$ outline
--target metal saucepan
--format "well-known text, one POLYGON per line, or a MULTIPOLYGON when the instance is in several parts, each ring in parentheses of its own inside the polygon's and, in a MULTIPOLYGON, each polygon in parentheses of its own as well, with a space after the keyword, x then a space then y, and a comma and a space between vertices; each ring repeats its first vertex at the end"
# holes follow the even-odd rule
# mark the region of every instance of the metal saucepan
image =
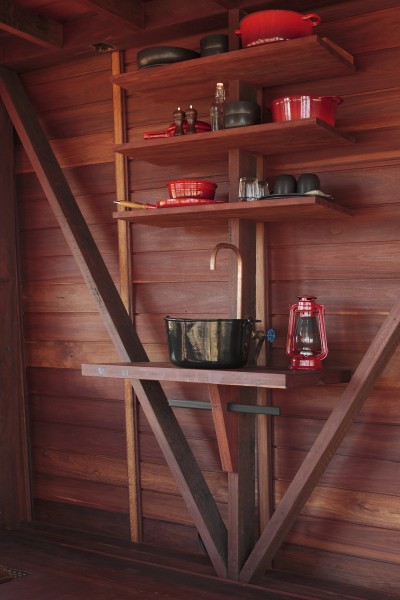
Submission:
POLYGON ((255 353, 257 357, 265 337, 263 333, 261 338, 254 330, 256 321, 252 319, 196 319, 174 318, 167 316, 165 320, 170 359, 173 364, 181 367, 204 368, 239 368, 245 366, 248 361, 250 347, 252 339, 259 337, 255 353))

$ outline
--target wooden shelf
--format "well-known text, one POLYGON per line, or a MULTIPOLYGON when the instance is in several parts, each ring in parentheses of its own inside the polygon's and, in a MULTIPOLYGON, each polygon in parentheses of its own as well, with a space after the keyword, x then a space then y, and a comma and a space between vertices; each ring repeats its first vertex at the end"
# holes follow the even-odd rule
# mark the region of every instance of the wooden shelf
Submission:
POLYGON ((353 215, 352 211, 336 203, 317 196, 304 196, 279 199, 268 199, 251 202, 231 202, 197 206, 151 209, 137 209, 114 212, 112 217, 132 222, 161 227, 170 227, 214 224, 218 221, 236 218, 259 222, 286 221, 302 219, 328 218, 345 215, 353 215))
POLYGON ((127 89, 131 94, 143 94, 148 93, 164 95, 169 88, 176 87, 196 86, 207 85, 215 81, 241 80, 257 87, 270 87, 290 83, 351 74, 354 70, 354 59, 350 54, 326 38, 314 35, 306 37, 237 50, 216 56, 212 56, 139 70, 112 77, 112 82, 127 89))
POLYGON ((128 143, 115 145, 114 150, 119 153, 135 159, 158 165, 191 165, 210 161, 210 156, 215 160, 222 159, 228 156, 229 151, 236 149, 259 155, 271 155, 322 148, 329 146, 345 146, 355 141, 351 135, 342 132, 317 118, 311 118, 279 123, 268 123, 222 130, 205 132, 194 135, 145 140, 141 139, 128 143))
POLYGON ((280 388, 285 389, 318 385, 322 383, 329 384, 347 383, 351 377, 351 372, 347 370, 298 371, 284 370, 275 370, 270 368, 256 367, 247 367, 235 370, 181 368, 169 363, 156 363, 145 362, 141 363, 89 364, 82 364, 82 375, 141 380, 151 380, 194 383, 271 388, 280 388))

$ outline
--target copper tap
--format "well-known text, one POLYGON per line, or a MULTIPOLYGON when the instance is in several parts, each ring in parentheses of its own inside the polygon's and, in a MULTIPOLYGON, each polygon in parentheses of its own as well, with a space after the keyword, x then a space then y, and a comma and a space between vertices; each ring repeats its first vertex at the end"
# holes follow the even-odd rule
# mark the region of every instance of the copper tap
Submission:
POLYGON ((239 250, 235 245, 227 243, 218 243, 214 248, 211 255, 210 262, 210 270, 215 270, 216 261, 216 257, 218 252, 221 248, 225 248, 233 250, 235 252, 237 260, 237 318, 240 319, 242 318, 242 290, 243 268, 243 262, 242 257, 239 250))

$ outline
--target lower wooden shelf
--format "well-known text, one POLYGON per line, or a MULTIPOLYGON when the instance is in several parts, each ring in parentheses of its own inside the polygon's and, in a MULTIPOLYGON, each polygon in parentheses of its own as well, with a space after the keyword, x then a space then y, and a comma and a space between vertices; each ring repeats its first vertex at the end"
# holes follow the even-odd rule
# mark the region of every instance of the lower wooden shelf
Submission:
POLYGON ((243 386, 286 389, 291 388, 312 386, 322 384, 332 384, 347 383, 351 377, 351 370, 344 370, 324 369, 320 371, 303 371, 279 370, 263 367, 245 367, 241 369, 201 369, 177 367, 170 363, 161 363, 142 362, 138 363, 88 364, 82 364, 82 374, 89 376, 143 380, 151 380, 181 382, 198 383, 214 385, 220 385, 243 386))
POLYGON ((352 210, 337 203, 318 196, 304 196, 278 199, 268 199, 251 202, 230 202, 193 206, 153 209, 136 209, 114 212, 113 217, 121 220, 159 227, 170 227, 214 224, 218 221, 234 218, 258 222, 291 221, 289 220, 324 218, 340 217, 353 214, 352 210))

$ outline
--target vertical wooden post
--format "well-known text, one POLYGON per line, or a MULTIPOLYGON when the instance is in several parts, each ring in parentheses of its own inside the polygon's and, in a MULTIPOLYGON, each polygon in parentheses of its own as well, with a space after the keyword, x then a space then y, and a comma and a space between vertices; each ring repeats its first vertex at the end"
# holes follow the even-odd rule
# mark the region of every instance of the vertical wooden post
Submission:
MULTIPOLYGON (((136 417, 137 406, 133 389, 129 381, 125 381, 125 417, 127 456, 129 501, 131 541, 140 541, 142 536, 140 515, 139 517, 140 497, 138 479, 137 446, 136 417)), ((133 319, 133 313, 131 262, 132 252, 130 224, 122 220, 118 220, 118 238, 120 281, 120 294, 126 309, 133 319)), ((126 143, 127 139, 125 93, 121 87, 114 84, 112 87, 113 95, 114 137, 116 144, 126 143)), ((128 158, 116 152, 115 159, 116 199, 122 201, 129 198, 129 187, 128 158)), ((111 53, 112 75, 120 75, 123 71, 123 52, 118 51, 111 53)), ((126 210, 122 207, 117 205, 119 210, 126 210)))
MULTIPOLYGON (((262 532, 269 521, 272 511, 272 468, 271 445, 271 415, 258 415, 257 420, 257 471, 259 527, 262 532)), ((258 223, 256 227, 256 263, 257 267, 256 288, 256 317, 261 320, 266 331, 270 327, 269 286, 267 255, 266 224, 258 223)), ((272 390, 260 387, 257 391, 257 404, 267 406, 271 404, 272 390)), ((264 346, 259 358, 259 364, 270 365, 270 352, 265 341, 264 346)))
MULTIPOLYGON (((238 580, 242 567, 254 546, 255 540, 255 484, 254 480, 255 474, 255 416, 251 414, 239 413, 237 427, 238 432, 237 457, 237 472, 228 473, 228 491, 229 495, 228 520, 228 578, 238 580)), ((253 388, 240 388, 240 403, 253 403, 254 392, 253 388)))
POLYGON ((0 164, 1 211, 0 228, 0 311, 2 315, 0 322, 0 504, 1 521, 5 527, 11 529, 17 527, 20 522, 31 519, 30 479, 27 443, 27 434, 22 333, 19 291, 20 287, 18 272, 14 180, 14 135, 12 123, 2 102, 0 100, 0 134, 2 149, 2 158, 0 164))
MULTIPOLYGON (((228 577, 237 581, 242 566, 254 544, 255 532, 255 421, 254 415, 238 414, 237 419, 237 471, 228 473, 228 501, 229 505, 228 522, 228 577)), ((255 308, 255 224, 232 218, 229 223, 229 241, 239 249, 243 260, 243 270, 242 317, 254 316, 255 308)), ((239 176, 256 176, 256 156, 237 150, 230 150, 229 155, 230 201, 237 201, 239 176)), ((229 316, 237 315, 237 267, 232 254, 229 277, 229 316)), ((253 94, 252 89, 236 81, 232 81, 229 88, 230 100, 238 99, 247 94, 253 94)), ((250 388, 239 390, 240 403, 254 402, 255 390, 250 388)))
MULTIPOLYGON (((258 513, 259 521, 259 530, 263 531, 272 515, 272 446, 271 439, 272 419, 271 415, 258 415, 257 420, 256 446, 257 456, 258 513)), ((270 302, 270 286, 268 256, 268 242, 267 233, 269 225, 265 223, 256 223, 256 317, 262 322, 265 332, 271 325, 270 302)), ((270 405, 272 398, 272 390, 260 387, 257 391, 257 403, 264 406, 270 405)), ((256 165, 256 176, 262 180, 267 179, 267 173, 266 166, 267 158, 263 156, 257 156, 256 165)), ((271 366, 271 353, 266 339, 257 364, 271 366)), ((262 89, 257 89, 255 101, 263 108, 264 104, 263 97, 264 93, 262 89)))

